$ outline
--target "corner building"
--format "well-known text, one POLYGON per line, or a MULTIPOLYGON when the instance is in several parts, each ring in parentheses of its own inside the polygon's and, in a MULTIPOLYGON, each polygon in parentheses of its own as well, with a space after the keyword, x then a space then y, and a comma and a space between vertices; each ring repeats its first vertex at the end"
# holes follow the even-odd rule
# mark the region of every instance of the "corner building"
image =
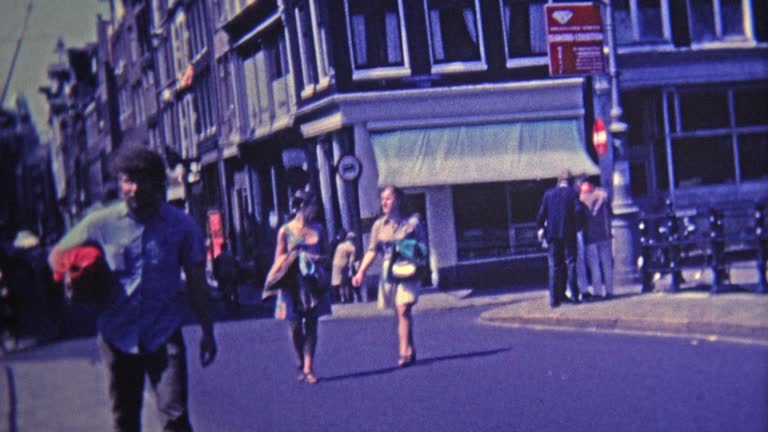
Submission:
MULTIPOLYGON (((549 77, 544 1, 492 0, 275 0, 237 1, 211 0, 218 85, 220 140, 230 231, 242 251, 269 256, 275 230, 286 218, 290 193, 308 182, 321 192, 327 230, 332 237, 341 228, 361 232, 363 245, 379 210, 378 187, 389 183, 402 187, 427 223, 433 269, 441 286, 504 283, 546 276, 544 251, 536 241, 534 219, 542 195, 562 168, 599 177, 604 186, 612 189, 614 151, 599 159, 592 147, 591 127, 596 117, 610 118, 608 76, 549 77)), ((669 197, 679 206, 715 203, 733 199, 766 200, 768 180, 768 116, 765 103, 768 79, 767 5, 758 0, 613 0, 620 101, 629 130, 623 144, 630 171, 625 183, 639 211, 654 210, 669 197)))

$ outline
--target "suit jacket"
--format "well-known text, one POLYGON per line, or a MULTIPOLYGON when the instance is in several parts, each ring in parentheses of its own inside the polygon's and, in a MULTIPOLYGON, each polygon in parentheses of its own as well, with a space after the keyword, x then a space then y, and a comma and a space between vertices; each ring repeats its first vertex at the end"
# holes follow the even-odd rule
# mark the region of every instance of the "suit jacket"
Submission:
POLYGON ((582 229, 585 215, 584 207, 579 199, 578 193, 571 187, 567 185, 560 184, 547 190, 544 194, 540 208, 537 215, 537 227, 545 229, 545 238, 549 240, 562 240, 576 242, 577 232, 582 229))

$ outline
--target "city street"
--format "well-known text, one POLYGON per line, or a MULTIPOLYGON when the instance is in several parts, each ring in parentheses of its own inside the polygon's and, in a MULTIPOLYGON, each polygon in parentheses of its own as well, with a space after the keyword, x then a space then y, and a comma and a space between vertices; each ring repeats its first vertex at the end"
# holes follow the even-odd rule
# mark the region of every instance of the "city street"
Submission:
MULTIPOLYGON (((322 381, 313 386, 296 381, 286 324, 269 319, 250 319, 218 323, 219 358, 210 368, 202 370, 197 362, 198 328, 186 327, 190 364, 192 421, 198 431, 614 431, 767 431, 768 346, 760 344, 739 344, 678 337, 640 336, 594 332, 517 329, 485 324, 477 320, 485 306, 417 311, 415 322, 418 362, 408 369, 396 369, 395 318, 388 316, 347 317, 342 313, 321 323, 316 372, 322 381)), ((12 407, 0 426, 1 431, 107 431, 108 422, 104 383, 93 339, 85 338, 48 345, 2 359, 9 388, 1 389, 0 407, 12 407)), ((159 431, 151 399, 147 399, 145 431, 159 431)))

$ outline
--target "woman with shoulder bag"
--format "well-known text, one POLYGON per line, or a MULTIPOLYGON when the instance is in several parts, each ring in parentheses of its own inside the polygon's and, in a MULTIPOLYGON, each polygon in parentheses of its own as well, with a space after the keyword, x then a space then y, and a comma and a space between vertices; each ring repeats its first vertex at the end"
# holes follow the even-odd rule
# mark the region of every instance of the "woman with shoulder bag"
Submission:
POLYGON ((426 256, 426 244, 423 226, 418 216, 404 217, 401 213, 401 206, 404 196, 403 192, 395 186, 387 186, 382 191, 380 196, 383 215, 375 221, 371 231, 370 244, 352 281, 354 287, 359 287, 362 283, 366 272, 379 253, 383 255, 383 265, 378 294, 378 307, 383 308, 394 308, 397 314, 399 346, 399 355, 398 366, 403 367, 413 364, 417 358, 414 345, 412 308, 417 303, 421 285, 420 276, 426 256), (399 250, 397 246, 406 242, 412 243, 407 247, 410 257, 398 261, 398 257, 407 253, 399 250))
POLYGON ((276 319, 287 320, 290 325, 291 336, 297 359, 298 380, 312 384, 316 383, 318 379, 313 372, 314 357, 318 336, 318 317, 331 314, 331 302, 328 287, 327 273, 324 268, 325 254, 324 238, 322 226, 316 220, 318 208, 313 193, 298 190, 292 201, 291 210, 294 215, 291 220, 281 227, 278 232, 274 263, 268 274, 264 298, 277 293, 275 313, 276 319))

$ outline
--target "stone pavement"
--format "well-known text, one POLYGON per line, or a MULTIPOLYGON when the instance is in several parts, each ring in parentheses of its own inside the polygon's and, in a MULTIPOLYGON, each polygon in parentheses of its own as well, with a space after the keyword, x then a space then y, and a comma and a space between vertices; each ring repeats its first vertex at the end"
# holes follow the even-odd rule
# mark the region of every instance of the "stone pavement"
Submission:
MULTIPOLYGON (((457 289, 445 291, 426 287, 413 313, 417 315, 440 309, 477 307, 480 321, 485 323, 538 328, 556 328, 569 330, 636 333, 768 345, 768 295, 749 292, 756 288, 756 271, 746 264, 731 270, 732 283, 740 285, 717 295, 710 295, 707 273, 685 272, 684 277, 688 281, 678 293, 667 292, 668 285, 664 278, 658 281, 654 292, 641 295, 638 283, 615 287, 615 298, 550 309, 547 290, 543 284, 492 289, 457 289)), ((92 338, 63 341, 37 348, 33 347, 0 357, 0 431, 72 430, 103 430, 108 423, 104 376, 92 338), (64 389, 78 388, 76 396, 64 389)), ((392 315, 392 311, 377 308, 375 302, 335 305, 333 316, 324 319, 363 319, 374 316, 392 315)), ((241 299, 257 318, 269 316, 268 304, 260 303, 258 290, 244 285, 241 289, 241 299)), ((157 430, 159 425, 152 409, 143 410, 145 430, 157 430)), ((199 338, 198 326, 191 326, 184 329, 195 341, 199 338)), ((217 307, 222 308, 221 300, 213 300, 217 307)))

